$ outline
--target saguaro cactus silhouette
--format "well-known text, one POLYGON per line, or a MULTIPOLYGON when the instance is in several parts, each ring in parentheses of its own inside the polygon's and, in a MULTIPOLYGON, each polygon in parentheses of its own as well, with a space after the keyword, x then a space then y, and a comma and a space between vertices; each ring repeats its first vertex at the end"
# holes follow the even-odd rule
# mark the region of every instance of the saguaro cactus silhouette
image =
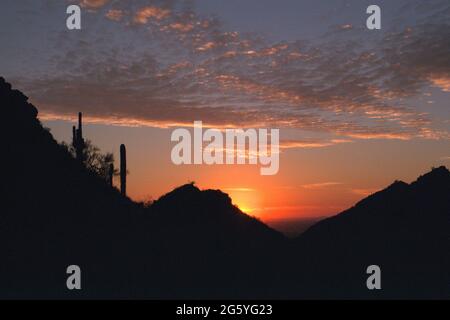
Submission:
POLYGON ((108 178, 108 182, 111 187, 113 187, 113 183, 114 171, 114 165, 111 163, 109 167, 108 178))
POLYGON ((79 112, 78 117, 78 128, 77 130, 75 126, 73 126, 73 146, 75 150, 76 155, 76 159, 81 162, 84 162, 85 158, 84 152, 85 148, 85 142, 82 133, 82 114, 83 113, 79 112))
POLYGON ((120 147, 120 172, 121 190, 121 194, 124 196, 126 196, 126 177, 127 173, 126 156, 126 148, 124 144, 123 143, 120 147))

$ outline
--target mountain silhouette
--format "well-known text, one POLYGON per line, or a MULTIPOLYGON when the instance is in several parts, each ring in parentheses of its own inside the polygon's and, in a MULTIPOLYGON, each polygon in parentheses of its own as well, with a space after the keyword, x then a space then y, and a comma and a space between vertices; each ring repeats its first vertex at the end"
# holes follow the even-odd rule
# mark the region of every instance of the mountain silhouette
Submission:
MULTIPOLYGON (((411 184, 397 181, 387 188, 364 199, 351 208, 338 215, 319 222, 296 239, 296 248, 309 258, 310 268, 315 268, 315 274, 320 274, 320 285, 316 287, 347 288, 339 292, 328 291, 333 296, 339 295, 343 297, 356 296, 369 297, 373 295, 364 288, 364 280, 368 276, 360 271, 373 264, 380 266, 386 289, 378 293, 385 297, 433 298, 438 294, 449 297, 450 269, 450 172, 444 167, 439 167, 420 177, 411 184), (358 273, 362 276, 355 278, 358 273)), ((310 277, 308 281, 319 281, 310 277)))
POLYGON ((234 205, 228 195, 218 190, 200 190, 193 184, 187 184, 173 190, 147 206, 131 201, 97 175, 88 170, 51 136, 39 121, 37 109, 29 103, 27 97, 0 78, 0 108, 3 118, 0 128, 2 177, 0 181, 0 298, 173 298, 400 298, 449 298, 450 245, 450 173, 445 167, 437 168, 410 184, 399 182, 361 201, 352 208, 316 224, 296 239, 290 240, 258 220, 243 213, 234 205), (369 291, 366 287, 366 267, 372 264, 379 265, 382 271, 382 291, 369 291), (82 269, 82 291, 69 291, 66 287, 66 267, 77 264, 82 269))
POLYGON ((284 236, 255 219, 246 215, 231 203, 231 199, 223 192, 211 190, 201 191, 193 185, 182 186, 162 197, 148 208, 123 196, 95 174, 89 171, 56 142, 47 129, 43 128, 37 117, 37 110, 20 91, 14 90, 1 77, 0 82, 0 102, 2 115, 6 119, 1 127, 2 157, 2 168, 6 168, 1 179, 0 249, 3 254, 0 269, 0 297, 8 298, 21 297, 110 297, 114 298, 133 297, 176 297, 200 295, 222 296, 224 291, 231 296, 239 296, 241 287, 247 283, 250 288, 257 288, 256 272, 245 264, 255 263, 261 256, 285 241, 284 236), (80 265, 88 285, 79 294, 68 291, 65 285, 67 265, 80 265))

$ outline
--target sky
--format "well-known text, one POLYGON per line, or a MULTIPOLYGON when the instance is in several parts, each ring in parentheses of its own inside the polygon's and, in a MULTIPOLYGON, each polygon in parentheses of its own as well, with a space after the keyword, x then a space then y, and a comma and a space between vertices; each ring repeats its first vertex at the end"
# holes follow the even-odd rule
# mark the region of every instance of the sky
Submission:
POLYGON ((2 0, 0 6, 0 75, 26 94, 39 110, 39 118, 59 141, 69 141, 78 111, 83 112, 85 121, 84 135, 106 152, 113 152, 118 160, 119 144, 126 143, 129 169, 128 194, 135 200, 155 199, 180 185, 194 180, 201 189, 220 189, 227 193, 242 210, 265 221, 333 215, 351 206, 364 197, 387 186, 395 180, 410 182, 433 166, 450 165, 450 3, 446 0, 417 1, 413 0, 384 1, 214 0, 162 1, 144 0, 83 0, 79 1, 23 0, 2 0), (195 120, 202 120, 206 128, 280 128, 280 170, 276 176, 261 176, 258 165, 174 165, 171 161, 171 132, 178 127, 190 128, 195 120), (82 30, 66 29, 66 7, 76 3, 82 7, 82 30), (372 4, 380 5, 382 30, 368 30, 366 8, 372 4))

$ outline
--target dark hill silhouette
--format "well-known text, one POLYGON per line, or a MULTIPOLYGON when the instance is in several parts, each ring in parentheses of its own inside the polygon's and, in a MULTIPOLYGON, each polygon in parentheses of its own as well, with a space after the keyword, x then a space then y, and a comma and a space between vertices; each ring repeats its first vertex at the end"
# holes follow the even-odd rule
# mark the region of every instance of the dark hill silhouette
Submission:
POLYGON ((186 184, 163 196, 152 204, 151 211, 158 213, 158 222, 166 224, 182 224, 185 228, 190 227, 194 228, 198 226, 205 227, 216 232, 227 232, 223 235, 227 241, 233 240, 238 243, 244 241, 248 244, 252 244, 256 247, 263 241, 279 242, 285 240, 283 236, 255 218, 249 216, 233 205, 230 197, 219 190, 208 190, 200 191, 194 184, 186 184))
MULTIPOLYGON (((444 167, 439 167, 424 175, 411 184, 397 181, 387 188, 364 199, 351 208, 336 216, 324 220, 318 223, 296 239, 296 248, 309 258, 309 268, 319 265, 320 281, 321 285, 316 287, 319 291, 325 287, 335 288, 327 291, 330 295, 343 297, 354 296, 370 297, 374 295, 363 288, 366 274, 360 272, 373 263, 382 267, 385 291, 379 293, 385 297, 431 298, 440 295, 449 297, 450 269, 450 172, 444 167), (337 294, 336 289, 344 287, 348 288, 337 294), (361 276, 359 279, 353 276, 359 272, 361 276)), ((308 281, 319 281, 315 278, 308 281)), ((303 262, 301 268, 306 268, 303 262)))
POLYGON ((262 297, 269 295, 269 290, 277 282, 276 271, 277 259, 269 261, 268 256, 278 257, 280 249, 285 243, 285 237, 254 218, 248 216, 232 205, 231 200, 228 195, 217 190, 200 190, 192 184, 187 184, 176 189, 155 201, 149 209, 152 219, 149 225, 150 231, 141 232, 149 237, 144 242, 153 244, 155 252, 163 256, 161 268, 157 273, 163 278, 161 286, 177 287, 176 291, 169 294, 168 297, 192 297, 194 293, 203 297, 245 297, 249 296, 262 297), (177 272, 167 274, 167 267, 177 272))
POLYGON ((103 179, 88 170, 63 147, 59 145, 37 119, 37 109, 27 102, 27 98, 0 78, 0 111, 3 119, 0 127, 2 176, 0 180, 0 298, 266 298, 413 297, 449 298, 449 174, 446 168, 438 168, 409 185, 398 181, 386 189, 365 199, 342 214, 319 223, 300 237, 291 241, 259 221, 242 213, 225 193, 217 190, 200 190, 192 184, 181 186, 146 207, 123 196, 103 179), (365 270, 368 264, 379 264, 383 271, 381 292, 369 292, 365 287, 365 270), (66 289, 66 267, 73 264, 80 265, 82 272, 82 290, 74 292, 66 289))
POLYGON ((255 280, 257 271, 245 265, 257 262, 264 252, 269 252, 284 241, 284 237, 257 220, 246 215, 231 204, 231 199, 224 193, 212 190, 201 191, 192 185, 183 186, 164 196, 148 208, 133 202, 111 187, 101 178, 89 171, 68 153, 67 149, 59 145, 37 119, 37 109, 27 102, 27 97, 0 78, 0 103, 3 122, 1 126, 2 164, 0 230, 0 297, 175 297, 201 295, 239 295, 242 287, 246 286, 250 292, 265 285, 255 280), (85 276, 86 286, 79 294, 68 291, 65 286, 66 267, 72 264, 80 265, 85 276))
POLYGON ((64 296, 66 290, 61 285, 59 277, 68 265, 73 264, 83 265, 99 281, 103 279, 101 266, 106 267, 107 263, 120 265, 120 259, 113 256, 126 252, 127 242, 135 241, 129 231, 135 224, 134 219, 141 210, 138 205, 123 197, 114 189, 108 187, 103 180, 88 171, 54 140, 48 130, 44 129, 38 120, 36 108, 27 102, 27 97, 0 79, 0 110, 3 120, 0 130, 2 149, 2 176, 1 180, 0 248, 3 262, 0 268, 0 297, 38 297, 64 296))

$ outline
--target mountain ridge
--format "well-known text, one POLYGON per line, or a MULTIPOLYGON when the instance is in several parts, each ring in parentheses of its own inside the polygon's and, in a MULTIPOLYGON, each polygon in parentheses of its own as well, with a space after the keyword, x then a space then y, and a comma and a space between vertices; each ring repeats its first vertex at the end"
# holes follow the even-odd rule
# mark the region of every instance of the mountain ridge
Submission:
MULTIPOLYGON (((397 181, 386 188, 360 201, 354 206, 337 215, 319 222, 295 239, 297 249, 310 259, 310 269, 315 265, 323 265, 321 275, 330 275, 322 278, 322 282, 328 281, 332 284, 338 277, 346 278, 372 264, 380 265, 385 272, 384 278, 391 281, 391 292, 387 297, 401 296, 415 298, 432 296, 435 289, 448 296, 447 284, 450 279, 450 242, 449 238, 450 230, 450 173, 446 167, 438 167, 423 175, 410 184, 397 181), (406 285, 414 279, 417 288, 411 289, 412 284, 406 285), (337 269, 340 273, 339 277, 336 276, 337 269)), ((363 278, 361 282, 350 285, 352 291, 362 290, 363 278)), ((370 293, 363 291, 365 297, 371 297, 370 293)), ((344 293, 341 297, 348 297, 344 293)))

